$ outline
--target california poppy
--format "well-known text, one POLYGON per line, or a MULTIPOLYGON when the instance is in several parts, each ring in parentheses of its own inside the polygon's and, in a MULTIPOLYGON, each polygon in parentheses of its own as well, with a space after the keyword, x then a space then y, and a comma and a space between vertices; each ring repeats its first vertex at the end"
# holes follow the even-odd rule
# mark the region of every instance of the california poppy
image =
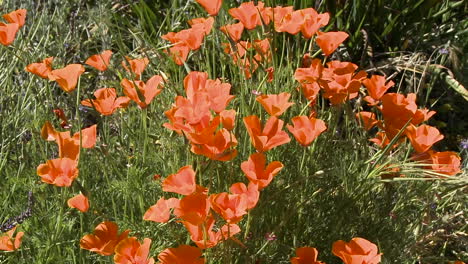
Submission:
POLYGON ((237 42, 240 40, 244 29, 244 25, 240 22, 238 23, 226 25, 221 27, 220 30, 226 34, 232 41, 237 42))
POLYGON ((221 217, 229 223, 233 223, 234 224, 240 221, 247 212, 247 203, 248 201, 246 196, 237 194, 231 194, 224 192, 217 194, 211 194, 210 199, 211 205, 213 210, 218 213, 221 217))
POLYGON ((182 43, 178 44, 175 45, 170 48, 169 47, 169 52, 174 62, 178 65, 183 65, 186 60, 187 60, 190 49, 186 44, 182 43))
POLYGON ((198 28, 202 29, 205 35, 211 34, 210 33, 211 31, 214 23, 214 19, 213 17, 210 17, 206 18, 195 18, 188 21, 189 25, 193 28, 198 28))
POLYGON ((89 199, 84 195, 80 193, 80 194, 77 195, 71 198, 67 201, 67 205, 71 208, 75 208, 80 211, 83 212, 87 212, 89 208, 89 199))
POLYGON ((344 40, 350 36, 345 32, 339 31, 337 32, 327 32, 325 33, 321 32, 317 32, 318 36, 316 40, 317 45, 321 48, 326 57, 333 53, 344 40))
POLYGON ((359 264, 363 263, 368 264, 375 264, 380 263, 382 254, 378 254, 378 249, 376 245, 371 242, 363 238, 355 237, 350 242, 346 242, 341 240, 334 242, 332 246, 332 253, 336 256, 340 258, 345 264, 359 264))
POLYGON ((235 117, 237 113, 235 110, 231 109, 232 110, 224 110, 220 113, 221 121, 223 128, 224 128, 230 131, 234 129, 235 123, 235 117))
POLYGON ((257 185, 259 190, 264 188, 269 185, 275 175, 283 168, 283 164, 278 161, 274 161, 267 165, 266 162, 266 156, 262 153, 255 153, 250 156, 248 160, 241 163, 241 169, 249 180, 257 185))
POLYGON ((7 23, 9 24, 1 23, 0 21, 0 44, 4 45, 5 46, 11 45, 14 41, 17 33, 19 29, 19 25, 15 23, 7 23))
POLYGON ((430 126, 426 125, 422 125, 416 128, 415 126, 411 125, 407 127, 405 132, 411 143, 414 149, 418 152, 424 152, 430 149, 433 144, 443 139, 444 137, 437 128, 430 126))
POLYGON ((114 254, 114 250, 117 244, 124 239, 126 239, 130 230, 126 230, 119 234, 118 231, 118 226, 114 222, 106 221, 99 224, 94 230, 93 234, 89 234, 83 237, 80 241, 80 248, 88 250, 97 253, 101 255, 108 256, 114 254))
POLYGON ((160 37, 162 38, 166 40, 167 40, 173 44, 183 44, 190 48, 190 50, 195 50, 199 49, 203 41, 205 34, 205 28, 196 27, 192 27, 192 28, 182 30, 178 32, 169 32, 169 33, 162 36, 160 37))
POLYGON ((100 88, 94 92, 95 99, 86 99, 80 102, 83 106, 94 107, 97 111, 103 115, 110 115, 114 113, 118 108, 125 108, 130 102, 130 98, 125 96, 117 97, 116 90, 113 88, 100 88))
POLYGON ((384 95, 387 90, 394 86, 394 82, 392 81, 386 82, 386 80, 385 76, 377 75, 372 75, 371 78, 366 79, 362 82, 366 87, 370 97, 375 100, 380 100, 380 98, 384 95))
POLYGON ((77 161, 67 158, 60 158, 58 159, 49 160, 44 164, 40 164, 37 168, 37 173, 41 178, 42 181, 46 183, 55 185, 59 187, 67 187, 71 186, 72 182, 78 175, 77 161))
POLYGON ((48 74, 48 78, 52 81, 56 81, 59 85, 64 91, 69 92, 73 91, 76 87, 79 78, 81 74, 85 72, 85 68, 80 64, 70 64, 63 68, 59 69, 53 70, 48 74))
POLYGON ((321 79, 324 68, 322 64, 320 59, 312 59, 308 68, 300 68, 296 69, 294 76, 294 78, 298 81, 302 83, 315 83, 319 80, 321 79))
POLYGON ((317 261, 318 253, 317 249, 312 247, 302 247, 296 249, 296 257, 291 258, 290 260, 292 264, 324 264, 323 262, 319 261, 317 261))
POLYGON ((125 57, 126 59, 121 63, 125 70, 134 74, 135 74, 135 79, 139 80, 141 76, 141 75, 149 63, 149 59, 146 57, 141 58, 137 59, 130 59, 129 57, 125 57), (130 66, 127 65, 130 64, 130 66))
POLYGON ((107 68, 110 62, 110 59, 113 53, 111 50, 106 50, 102 52, 102 53, 90 56, 84 63, 95 68, 100 71, 105 71, 107 68))
POLYGON ((282 129, 284 122, 276 117, 275 116, 271 116, 266 123, 263 129, 262 129, 259 118, 253 114, 252 116, 248 116, 243 119, 252 143, 256 149, 260 152, 264 152, 269 150, 280 145, 288 143, 290 139, 286 132, 282 131, 282 129))
POLYGON ((158 255, 158 259, 160 262, 160 264, 204 264, 206 259, 202 258, 202 253, 201 249, 187 245, 181 245, 176 248, 168 248, 163 251, 158 255))
POLYGON ((207 12, 209 14, 213 16, 216 16, 218 13, 222 5, 222 0, 196 0, 207 12))
POLYGON ((219 79, 213 80, 207 79, 205 88, 207 93, 209 97, 210 105, 210 109, 214 111, 215 113, 219 113, 225 110, 230 101, 236 97, 230 94, 231 84, 227 83, 222 83, 219 79))
POLYGON ((289 98, 290 98, 291 94, 286 92, 282 92, 284 93, 276 94, 261 95, 256 98, 256 99, 264 108, 271 116, 275 116, 277 117, 279 116, 287 110, 290 106, 294 104, 295 103, 288 102, 289 98))
POLYGON ((138 81, 131 81, 125 78, 121 81, 121 85, 124 89, 124 94, 139 105, 140 108, 146 108, 150 104, 154 97, 161 93, 163 85, 163 78, 158 75, 154 75, 145 83, 142 81, 136 80, 138 81), (141 99, 139 98, 141 93, 141 99))
POLYGON ((319 119, 312 117, 310 118, 306 116, 297 116, 292 118, 293 126, 287 125, 288 130, 292 133, 298 142, 303 146, 307 146, 313 142, 319 135, 327 129, 325 122, 319 119))
POLYGON ((77 160, 79 155, 80 133, 82 137, 81 142, 83 148, 93 148, 96 142, 97 136, 97 125, 93 125, 87 128, 81 130, 81 132, 76 132, 71 138, 70 131, 59 132, 55 130, 48 120, 43 126, 41 130, 41 137, 48 141, 56 141, 58 145, 59 149, 59 158, 69 158, 73 160, 77 160))
POLYGON ((33 63, 26 66, 26 71, 27 71, 36 75, 44 79, 47 79, 49 74, 52 70, 52 62, 54 58, 55 57, 47 57, 39 63, 33 63))
POLYGON ((186 196, 181 199, 179 205, 175 208, 174 213, 175 215, 183 220, 192 224, 193 225, 200 225, 204 223, 208 216, 210 211, 211 205, 210 201, 205 193, 194 193, 186 196))
MULTIPOLYGON (((223 128, 214 132, 210 133, 203 133, 197 138, 203 141, 203 143, 191 141, 192 145, 191 151, 196 154, 203 155, 213 160, 226 161, 231 160, 237 156, 237 150, 233 148, 237 145, 237 140, 233 133, 229 132, 227 129, 223 128)), ((191 134, 191 138, 193 139, 194 134, 191 134)))
POLYGON ((376 115, 375 114, 371 112, 361 111, 355 115, 357 120, 361 125, 361 121, 365 129, 368 130, 372 129, 375 125, 379 124, 380 121, 376 119, 376 115))
POLYGON ((402 94, 392 93, 386 93, 381 98, 382 106, 379 108, 382 113, 384 121, 386 132, 391 140, 405 124, 413 118, 417 110, 416 95, 411 93, 406 96, 402 94))
POLYGON ((19 9, 3 15, 2 16, 6 21, 10 23, 17 23, 20 29, 25 23, 25 22, 27 11, 26 9, 19 9))
POLYGON ((460 169, 461 163, 461 157, 456 153, 451 151, 437 152, 431 151, 427 151, 429 152, 432 163, 431 167, 435 172, 451 176, 458 174, 462 170, 460 169))
POLYGON ((164 223, 168 221, 170 217, 170 209, 171 209, 179 205, 179 199, 173 198, 166 199, 162 198, 160 198, 157 202, 146 211, 143 217, 143 220, 164 223))
POLYGON ((163 181, 162 186, 163 191, 168 192, 172 192, 177 193, 183 195, 189 195, 195 192, 196 188, 195 177, 195 172, 190 165, 188 165, 179 169, 179 170, 176 174, 172 174, 163 181))
POLYGON ((247 187, 243 182, 239 182, 231 185, 232 186, 228 189, 233 194, 239 195, 243 196, 246 200, 246 210, 249 210, 254 208, 257 204, 260 196, 259 187, 256 183, 252 182, 249 183, 247 187))
POLYGON ((15 227, 5 233, 4 235, 0 236, 0 250, 3 251, 13 251, 19 248, 21 244, 22 240, 23 235, 24 237, 24 232, 17 232, 15 237, 13 237, 14 234, 17 227, 15 225, 15 227))
POLYGON ((151 239, 145 237, 142 244, 138 241, 136 237, 131 237, 123 239, 119 242, 115 248, 115 252, 114 261, 117 264, 154 264, 154 258, 148 258, 150 249, 151 239))
POLYGON ((261 26, 263 24, 262 21, 266 24, 270 24, 270 19, 265 9, 263 1, 262 3, 260 0, 256 6, 253 2, 245 2, 241 4, 238 8, 232 8, 228 11, 230 15, 234 18, 239 20, 243 24, 246 29, 251 30, 257 26, 261 26))
POLYGON ((415 113, 414 114, 412 121, 411 119, 411 124, 416 125, 417 125, 430 119, 436 113, 435 111, 431 111, 425 108, 423 109, 417 109, 415 113))

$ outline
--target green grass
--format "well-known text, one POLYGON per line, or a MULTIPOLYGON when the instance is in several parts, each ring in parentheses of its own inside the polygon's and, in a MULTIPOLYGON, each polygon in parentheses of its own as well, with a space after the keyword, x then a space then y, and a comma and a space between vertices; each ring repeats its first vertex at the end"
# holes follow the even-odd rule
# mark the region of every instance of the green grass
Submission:
MULTIPOLYGON (((192 52, 185 68, 175 65, 161 49, 168 45, 159 37, 168 32, 188 28, 187 19, 206 16, 205 12, 193 1, 103 1, 20 1, 3 0, 0 4, 0 15, 19 8, 28 9, 27 24, 20 31, 13 46, 0 48, 0 223, 26 210, 28 190, 36 197, 32 216, 19 226, 25 233, 21 248, 13 252, 0 252, 0 263, 113 263, 112 259, 80 249, 79 240, 101 222, 107 220, 116 221, 121 230, 132 229, 131 236, 152 238, 151 257, 166 249, 191 242, 188 234, 175 219, 165 224, 142 221, 144 212, 164 194, 159 182, 153 180, 154 173, 166 177, 186 165, 197 167, 197 179, 213 193, 226 191, 235 182, 247 182, 239 166, 254 151, 241 118, 255 113, 265 121, 268 116, 255 98, 253 90, 269 93, 291 92, 294 104, 281 118, 286 124, 306 107, 307 101, 298 91, 293 75, 309 43, 300 37, 276 33, 267 27, 244 34, 244 39, 257 39, 269 34, 276 49, 272 63, 275 67, 275 79, 271 84, 264 81, 266 74, 261 68, 247 81, 238 68, 223 51, 220 42, 228 41, 217 27, 234 21, 227 14, 227 9, 238 4, 225 2, 213 30, 199 51, 192 52), (211 161, 191 153, 185 139, 161 126, 168 121, 163 112, 170 108, 176 95, 183 95, 183 81, 188 69, 208 72, 210 79, 221 78, 232 84, 231 94, 237 95, 228 108, 237 110, 235 134, 238 140, 239 155, 230 162, 211 161), (40 129, 48 119, 58 128, 59 122, 52 112, 56 108, 62 108, 72 124, 72 132, 97 122, 99 138, 96 148, 82 151, 78 181, 90 195, 91 209, 84 214, 67 207, 66 201, 81 190, 75 183, 71 188, 60 188, 42 183, 36 173, 37 166, 58 155, 57 145, 41 138, 40 129), (91 97, 97 88, 114 87, 121 94, 120 79, 127 75, 119 65, 125 56, 135 57, 148 56, 151 62, 141 79, 164 72, 169 79, 162 93, 144 110, 132 106, 105 117, 88 108, 77 108, 76 101, 91 97), (112 69, 101 75, 90 69, 81 77, 79 89, 67 95, 56 85, 24 71, 24 66, 54 55, 54 67, 59 68, 71 63, 80 63, 104 49, 113 49, 112 69)), ((359 236, 374 242, 383 254, 383 263, 443 263, 459 259, 467 261, 466 208, 467 175, 463 173, 448 180, 424 180, 426 172, 408 160, 410 144, 403 145, 387 156, 368 142, 369 135, 356 123, 352 110, 363 106, 357 101, 333 108, 322 98, 318 104, 318 117, 327 123, 328 129, 309 148, 303 148, 291 137, 291 142, 268 152, 268 161, 279 160, 286 166, 261 194, 259 203, 239 224, 242 231, 237 237, 246 245, 245 249, 230 240, 206 251, 208 263, 288 263, 296 247, 311 246, 319 249, 319 259, 328 263, 341 263, 331 252, 331 244, 337 240, 347 240, 359 236), (392 181, 381 181, 379 165, 396 164, 402 167, 406 177, 392 181), (275 234, 276 240, 265 240, 266 233, 275 234)), ((351 38, 338 53, 342 61, 352 61, 371 72, 374 65, 389 75, 398 71, 395 81, 400 92, 414 92, 416 83, 420 107, 442 107, 441 101, 466 114, 466 100, 447 83, 447 74, 453 70, 463 89, 463 55, 461 67, 451 67, 456 61, 444 55, 427 58, 430 41, 440 40, 436 47, 453 38, 448 47, 454 49, 466 41, 466 33, 455 20, 467 5, 456 1, 393 1, 387 4, 382 1, 324 1, 316 10, 330 11, 333 19, 329 29, 351 32, 351 38), (416 64, 429 72, 428 64, 449 66, 445 76, 421 74, 421 69, 410 71, 416 64), (433 23, 441 21, 447 27, 453 26, 453 35, 431 33, 433 23), (367 29, 368 39, 374 48, 372 54, 364 51, 361 29, 367 29), (404 51, 410 54, 399 61, 394 51, 404 51), (415 60, 416 51, 424 53, 427 59, 415 60), (407 36, 415 44, 404 47, 407 36), (380 13, 374 17, 369 17, 376 8, 380 13), (391 11, 402 9, 401 16, 391 11)), ((466 137, 466 122, 450 125, 452 112, 441 116, 452 144, 438 144, 439 149, 457 150, 455 143, 466 137)), ((290 4, 298 8, 313 6, 313 1, 266 1, 267 5, 290 4)), ((466 169, 466 149, 463 164, 466 169)))

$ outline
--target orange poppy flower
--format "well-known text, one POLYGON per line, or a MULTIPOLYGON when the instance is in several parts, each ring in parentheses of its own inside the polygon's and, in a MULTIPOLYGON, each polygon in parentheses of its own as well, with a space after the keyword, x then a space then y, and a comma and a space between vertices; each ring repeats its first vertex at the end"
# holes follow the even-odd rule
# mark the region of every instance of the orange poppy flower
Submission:
POLYGON ((155 262, 153 258, 148 258, 150 249, 151 239, 147 238, 144 239, 142 244, 138 241, 136 237, 129 237, 131 238, 126 238, 120 241, 115 248, 115 252, 114 261, 117 264, 154 264, 155 262))
POLYGON ((245 174, 248 179, 253 183, 257 185, 259 190, 261 190, 269 185, 275 175, 283 168, 283 164, 278 161, 274 161, 267 165, 266 164, 266 156, 262 153, 255 153, 250 156, 248 160, 241 163, 241 169, 245 174))
POLYGON ((149 63, 149 59, 146 57, 138 59, 131 59, 125 56, 126 60, 122 61, 121 65, 123 66, 125 70, 134 74, 135 74, 135 79, 139 80, 141 76, 141 75, 149 63), (130 68, 129 68, 127 63, 131 64, 130 65, 130 68))
POLYGON ((179 169, 179 170, 176 174, 172 174, 165 179, 162 183, 162 187, 163 191, 168 192, 172 192, 177 193, 183 195, 189 195, 195 192, 196 190, 195 176, 195 172, 190 165, 188 165, 179 169))
POLYGON ((311 144, 319 135, 327 129, 325 122, 319 119, 312 117, 310 118, 306 116, 297 116, 292 118, 293 126, 287 125, 288 130, 292 133, 298 142, 303 146, 307 146, 311 144))
POLYGON ((106 221, 101 223, 97 226, 92 234, 85 235, 80 241, 80 247, 83 249, 98 253, 99 254, 104 256, 108 256, 114 254, 114 250, 117 244, 124 239, 126 239, 130 230, 126 230, 119 234, 118 233, 118 226, 114 222, 106 221))
POLYGON ((182 43, 181 44, 177 44, 169 49, 169 54, 170 52, 171 57, 176 64, 180 66, 184 64, 184 63, 187 59, 188 55, 190 51, 190 48, 186 45, 182 43))
POLYGON ((284 122, 276 117, 275 116, 271 116, 266 123, 263 129, 261 127, 260 121, 258 117, 254 115, 243 118, 243 120, 246 127, 252 143, 256 149, 260 152, 265 152, 271 149, 280 145, 288 143, 290 139, 286 132, 282 131, 282 129, 284 122))
POLYGON ((211 248, 217 245, 220 241, 225 240, 231 238, 235 241, 237 240, 233 236, 237 234, 241 231, 237 224, 227 224, 223 226, 216 232, 213 231, 215 221, 214 217, 210 214, 202 224, 196 225, 186 221, 182 222, 186 228, 190 235, 191 240, 201 249, 211 248))
POLYGON ((42 62, 38 63, 33 63, 26 66, 25 70, 38 76, 44 79, 47 79, 49 74, 52 70, 52 62, 54 58, 55 57, 47 57, 49 58, 45 58, 42 62))
POLYGON ((426 125, 422 125, 416 128, 413 124, 407 127, 405 132, 415 150, 420 153, 424 152, 430 149, 433 144, 443 139, 445 136, 441 135, 438 129, 434 127, 426 125))
POLYGON ((223 128, 224 128, 230 131, 234 129, 235 123, 235 117, 237 113, 235 110, 231 109, 232 110, 224 110, 220 113, 221 121, 223 128))
POLYGON ((214 23, 214 19, 213 17, 210 17, 206 18, 195 18, 188 21, 189 25, 193 28, 197 28, 196 29, 198 32, 198 28, 203 30, 201 31, 203 31, 205 35, 209 35, 212 29, 214 23))
POLYGON ((292 264, 324 264, 323 262, 319 261, 317 261, 318 253, 317 249, 312 247, 302 247, 296 249, 296 257, 291 258, 290 260, 292 264))
POLYGON ((458 174, 462 170, 460 169, 461 163, 461 157, 457 153, 449 151, 439 152, 435 152, 430 150, 429 153, 432 163, 431 167, 435 172, 451 176, 458 174))
MULTIPOLYGON (((73 160, 77 160, 79 155, 80 132, 76 132, 71 138, 70 131, 60 132, 56 131, 48 121, 44 125, 41 130, 41 137, 48 141, 56 141, 59 147, 59 158, 69 158, 73 160)), ((93 148, 96 142, 97 134, 97 125, 94 125, 87 128, 81 130, 81 134, 82 138, 81 142, 83 148, 93 148)))
POLYGON ((257 26, 261 26, 263 24, 262 21, 266 24, 270 24, 270 18, 267 11, 268 11, 264 6, 263 2, 259 1, 257 5, 254 4, 254 2, 245 2, 241 4, 238 8, 232 8, 228 11, 230 15, 234 18, 239 20, 243 24, 246 29, 251 30, 257 26))
POLYGON ((196 99, 197 101, 196 94, 201 97, 198 99, 209 100, 209 108, 216 113, 220 113, 226 108, 229 103, 236 96, 230 95, 231 84, 227 83, 223 83, 218 79, 214 80, 208 79, 208 74, 205 72, 201 72, 191 71, 184 79, 184 88, 187 95, 187 99, 193 103, 196 99))
POLYGON ((320 87, 318 83, 310 83, 312 84, 306 83, 302 83, 299 88, 302 92, 305 98, 311 102, 309 104, 311 107, 315 105, 315 102, 320 91, 320 87))
POLYGON ((72 183, 75 178, 77 178, 78 174, 77 161, 67 158, 60 158, 58 159, 49 160, 44 164, 40 164, 37 168, 37 174, 40 176, 42 181, 46 183, 55 185, 59 187, 69 187, 72 183))
POLYGON ((19 248, 21 244, 23 235, 24 235, 24 232, 17 232, 16 236, 14 238, 13 236, 17 227, 15 226, 14 228, 5 233, 5 235, 0 236, 0 250, 3 251, 13 251, 19 248))
POLYGON ((317 32, 318 36, 316 40, 317 45, 321 48, 326 57, 333 53, 344 40, 348 38, 349 35, 345 32, 340 31, 338 32, 327 32, 325 33, 321 32, 317 32))
POLYGON ((176 216, 189 223, 193 225, 200 225, 204 223, 207 218, 211 207, 210 201, 205 193, 193 193, 195 194, 188 195, 181 199, 179 205, 175 208, 174 213, 176 216))
POLYGON ((379 124, 379 120, 376 119, 376 115, 375 114, 371 112, 361 111, 355 115, 356 117, 356 118, 360 124, 362 123, 365 129, 368 131, 374 127, 375 125, 379 124))
POLYGON ((17 23, 20 29, 23 25, 24 27, 27 11, 26 9, 18 9, 2 16, 6 21, 10 23, 17 23))
POLYGON ((308 39, 312 38, 312 36, 318 32, 319 28, 326 26, 329 22, 330 17, 329 13, 326 13, 318 14, 314 9, 310 8, 311 10, 308 9, 304 9, 309 11, 304 15, 304 20, 301 27, 301 32, 304 38, 308 39))
POLYGON ((320 59, 313 59, 311 62, 309 67, 305 68, 300 68, 296 69, 294 76, 295 79, 301 83, 315 83, 321 79, 324 68, 322 64, 320 59))
POLYGON ((54 81, 56 81, 59 85, 64 91, 69 92, 73 91, 76 87, 79 78, 81 74, 85 72, 85 68, 80 64, 70 64, 65 67, 60 69, 52 70, 48 75, 49 80, 54 81))
POLYGON ((209 97, 210 105, 210 109, 214 111, 215 113, 219 113, 225 110, 230 101, 236 97, 234 95, 230 95, 231 84, 227 83, 222 83, 219 79, 213 80, 208 79, 206 83, 205 89, 209 97))
POLYGON ((210 198, 212 209, 216 212, 225 220, 229 223, 235 224, 240 221, 247 212, 247 197, 242 195, 234 194, 229 194, 226 192, 216 194, 211 194, 210 198))
POLYGON ((238 23, 226 25, 221 27, 220 30, 228 36, 232 41, 237 42, 240 40, 244 29, 244 25, 240 22, 238 23))
POLYGON ((173 198, 166 199, 162 198, 160 198, 157 202, 146 211, 143 217, 144 220, 148 221, 152 221, 161 223, 165 223, 169 220, 170 216, 170 209, 179 206, 179 199, 173 198))
POLYGON ((376 75, 372 75, 371 78, 366 79, 362 82, 366 87, 369 94, 372 99, 376 100, 380 100, 380 98, 384 95, 387 90, 393 86, 394 86, 394 82, 390 81, 386 83, 386 79, 384 76, 376 75))
POLYGON ((246 210, 250 210, 254 208, 258 202, 260 194, 258 185, 252 182, 250 182, 247 187, 244 183, 238 182, 240 183, 234 183, 229 189, 229 191, 233 194, 244 196, 247 202, 246 206, 246 210))
POLYGON ((142 81, 131 81, 125 78, 121 81, 121 85, 124 89, 124 94, 139 105, 140 108, 146 108, 151 102, 155 97, 161 93, 163 85, 163 79, 160 75, 155 75, 149 79, 146 84, 142 81), (141 93, 141 99, 139 98, 141 93), (135 85, 137 88, 136 90, 135 85))
POLYGON ((201 249, 187 245, 181 245, 176 248, 168 248, 163 251, 158 255, 158 259, 160 262, 160 264, 205 264, 205 259, 201 257, 202 253, 201 249))
POLYGON ((173 44, 183 44, 190 48, 190 50, 196 50, 200 48, 205 36, 205 28, 203 27, 193 27, 191 28, 182 30, 176 33, 174 32, 169 32, 168 34, 161 36, 161 38, 167 40, 173 44))
POLYGON ((117 97, 116 90, 113 88, 100 88, 94 92, 95 99, 86 99, 80 102, 83 106, 94 107, 97 111, 103 115, 110 115, 114 113, 118 108, 123 108, 127 107, 130 102, 130 98, 125 96, 117 97))
POLYGON ((430 119, 436 112, 434 111, 429 111, 429 110, 425 108, 423 109, 417 109, 415 113, 414 114, 412 121, 411 119, 411 124, 416 125, 417 125, 430 119))
POLYGON ((222 0, 196 0, 196 2, 200 4, 206 11, 206 12, 212 16, 216 16, 218 13, 222 5, 222 0))
POLYGON ((87 212, 89 208, 89 199, 81 193, 71 198, 67 201, 68 206, 71 208, 75 208, 80 211, 83 212, 87 212))
POLYGON ((305 9, 297 10, 290 13, 285 14, 281 22, 276 29, 280 32, 287 32, 294 35, 302 31, 302 35, 307 39, 310 39, 320 28, 328 24, 329 20, 329 13, 318 14, 316 10, 312 8, 307 8, 305 9))
POLYGON ((409 94, 405 97, 406 96, 402 94, 392 93, 386 93, 381 98, 382 105, 380 109, 382 113, 384 120, 385 126, 387 131, 386 132, 390 133, 390 139, 411 119, 412 119, 416 112, 417 111, 416 96, 415 94, 409 94), (391 129, 396 131, 392 133, 391 129))
MULTIPOLYGON (((193 153, 205 156, 212 160, 227 161, 231 160, 237 156, 237 150, 233 148, 237 145, 237 140, 233 133, 231 133, 226 129, 222 128, 222 129, 212 132, 211 134, 207 133, 202 133, 197 139, 202 140, 197 142, 191 141, 192 145, 191 150, 193 153), (203 143, 199 143, 202 141, 203 143)), ((189 135, 193 140, 194 134, 189 135)))
POLYGON ((110 63, 110 60, 113 53, 111 50, 106 50, 102 52, 102 53, 90 56, 84 63, 88 65, 95 68, 100 71, 105 71, 110 63))
POLYGON ((282 92, 284 93, 276 94, 261 95, 256 98, 256 99, 264 108, 271 116, 275 116, 277 117, 279 116, 287 110, 290 106, 294 104, 295 103, 288 102, 289 98, 290 98, 291 94, 286 92, 282 92))
POLYGON ((280 6, 275 6, 277 7, 271 8, 270 17, 270 19, 274 21, 274 27, 277 32, 283 32, 283 31, 279 29, 282 27, 286 16, 291 15, 294 11, 294 7, 292 6, 288 6, 284 7, 280 6))
POLYGON ((14 41, 17 33, 19 29, 19 25, 15 23, 7 23, 9 24, 1 23, 0 21, 0 44, 4 45, 5 46, 11 45, 14 41))
POLYGON ((184 119, 188 124, 193 125, 197 124, 204 120, 211 118, 210 105, 209 95, 205 92, 196 92, 192 99, 187 99, 181 96, 176 97, 176 104, 177 108, 174 114, 175 119, 180 117, 184 119))
POLYGON ((332 253, 336 256, 340 258, 345 264, 359 264, 363 263, 370 264, 375 264, 380 263, 382 254, 378 254, 378 249, 376 245, 367 240, 362 238, 356 237, 351 240, 350 242, 346 242, 341 240, 334 242, 332 246, 332 253))

